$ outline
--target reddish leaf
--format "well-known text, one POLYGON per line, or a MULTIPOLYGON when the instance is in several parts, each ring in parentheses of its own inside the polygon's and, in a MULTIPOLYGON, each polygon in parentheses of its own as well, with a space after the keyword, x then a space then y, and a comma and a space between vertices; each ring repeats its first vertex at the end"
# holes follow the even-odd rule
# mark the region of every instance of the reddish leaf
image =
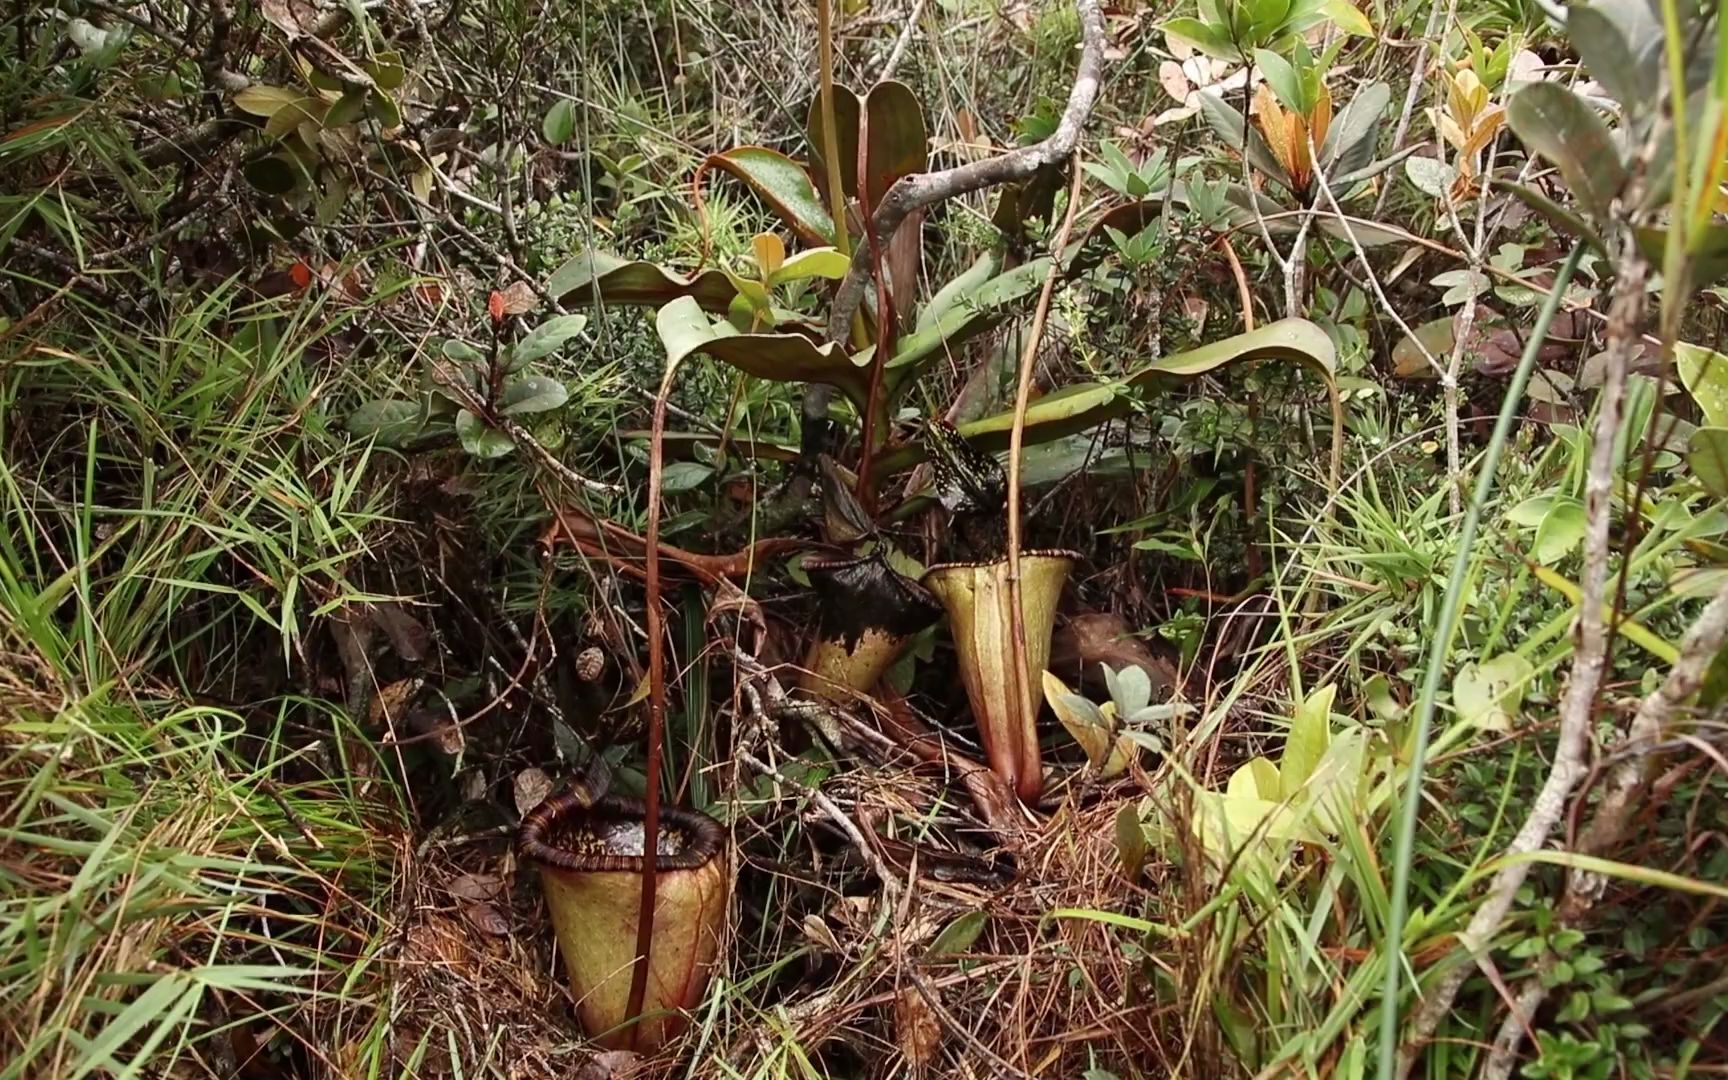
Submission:
POLYGON ((536 307, 538 299, 531 286, 525 282, 519 281, 510 285, 503 293, 506 314, 517 315, 528 313, 536 307))
POLYGON ((310 284, 312 276, 309 266, 303 261, 296 261, 289 269, 290 278, 297 289, 306 289, 310 284))
POLYGON ((487 307, 493 323, 501 323, 507 313, 507 302, 503 293, 495 290, 489 294, 487 307))

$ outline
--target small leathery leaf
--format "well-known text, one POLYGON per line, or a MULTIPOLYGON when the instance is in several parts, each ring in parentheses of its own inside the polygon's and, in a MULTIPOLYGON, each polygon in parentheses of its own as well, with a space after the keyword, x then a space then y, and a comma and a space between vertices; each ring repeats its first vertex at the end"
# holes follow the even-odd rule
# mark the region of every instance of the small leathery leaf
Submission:
POLYGON ((583 682, 593 682, 599 679, 604 672, 605 664, 604 651, 598 646, 592 645, 583 649, 576 657, 575 668, 577 677, 583 682))

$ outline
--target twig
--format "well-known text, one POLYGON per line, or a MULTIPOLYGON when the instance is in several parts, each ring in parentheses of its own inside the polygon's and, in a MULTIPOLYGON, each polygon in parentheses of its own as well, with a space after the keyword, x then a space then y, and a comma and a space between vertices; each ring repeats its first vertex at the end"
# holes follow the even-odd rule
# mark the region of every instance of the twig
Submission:
POLYGON ((878 76, 878 81, 887 81, 891 79, 895 70, 905 53, 912 37, 920 22, 927 0, 916 0, 891 52, 878 76))
POLYGON ((823 815, 842 832, 858 851, 860 856, 882 883, 884 890, 884 899, 891 904, 900 891, 901 881, 884 862, 857 825, 820 789, 801 780, 784 774, 779 770, 755 757, 750 751, 741 748, 736 752, 739 759, 761 774, 800 790, 823 815))
MULTIPOLYGON (((1079 204, 1083 173, 1075 159, 1065 215, 1054 244, 1052 257, 1025 341, 1019 369, 1015 409, 1010 434, 1007 486, 1007 542, 1009 602, 1011 613, 1012 675, 1022 716, 1029 718, 1037 715, 1027 669, 1027 646, 1020 573, 1021 521, 1021 471, 1024 434, 1032 377, 1057 279, 1060 273, 1060 255, 1066 247, 1079 204)), ((1017 754, 1023 763, 1027 760, 1024 746, 1017 754)))
MULTIPOLYGON (((1550 772, 1521 828, 1505 850, 1508 857, 1540 849, 1563 815, 1571 791, 1586 771, 1584 758, 1595 701, 1606 666, 1607 634, 1602 613, 1607 581, 1616 437, 1621 426, 1628 367, 1639 338, 1637 328, 1644 309, 1648 265, 1627 228, 1619 248, 1619 271, 1610 308, 1606 371, 1598 402, 1599 413, 1585 491, 1586 526, 1583 584, 1574 661, 1561 704, 1558 743, 1550 772)), ((1484 960, 1532 864, 1514 858, 1499 871, 1459 940, 1479 962, 1484 960)), ((1472 965, 1458 965, 1441 979, 1416 1012, 1411 1033, 1399 1055, 1398 1076, 1406 1076, 1421 1049, 1447 1015, 1472 965)))

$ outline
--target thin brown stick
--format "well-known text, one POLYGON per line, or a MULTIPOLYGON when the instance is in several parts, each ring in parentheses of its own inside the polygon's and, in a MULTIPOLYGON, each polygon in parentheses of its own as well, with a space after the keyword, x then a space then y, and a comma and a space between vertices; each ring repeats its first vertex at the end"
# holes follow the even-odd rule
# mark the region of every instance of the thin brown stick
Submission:
MULTIPOLYGON (((1012 674, 1022 715, 1028 717, 1035 716, 1033 697, 1026 670, 1027 645, 1022 604, 1020 564, 1021 530, 1021 462, 1024 432, 1033 372, 1060 267, 1058 260, 1067 243, 1079 205, 1083 175, 1076 153, 1065 215, 1054 244, 1052 261, 1045 278, 1027 335, 1020 365, 1014 417, 1010 433, 1007 487, 1007 551, 1009 566, 1008 580, 1011 612, 1012 674)), ((1016 756, 1023 762, 1027 759, 1027 748, 1021 747, 1016 756)))

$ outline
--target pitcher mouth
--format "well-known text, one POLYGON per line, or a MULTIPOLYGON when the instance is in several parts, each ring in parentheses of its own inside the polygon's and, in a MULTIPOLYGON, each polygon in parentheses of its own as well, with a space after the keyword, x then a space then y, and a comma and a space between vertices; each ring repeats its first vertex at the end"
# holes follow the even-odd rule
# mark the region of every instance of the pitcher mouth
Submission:
MULTIPOLYGON (((642 872, 647 860, 643 849, 644 804, 639 800, 612 794, 588 805, 578 793, 570 792, 549 798, 524 817, 516 836, 518 852, 523 858, 543 866, 578 872, 642 872)), ((723 850, 726 834, 720 823, 705 814, 675 807, 662 807, 655 865, 658 871, 695 870, 707 864, 723 850)))
MULTIPOLYGON (((1005 554, 992 559, 941 563, 929 566, 919 581, 926 585, 934 575, 944 571, 984 568, 1008 563, 1008 556, 1005 554)), ((1078 552, 1066 549, 1036 549, 1022 551, 1019 558, 1023 561, 1030 559, 1063 559, 1077 564, 1084 557, 1078 552)))

